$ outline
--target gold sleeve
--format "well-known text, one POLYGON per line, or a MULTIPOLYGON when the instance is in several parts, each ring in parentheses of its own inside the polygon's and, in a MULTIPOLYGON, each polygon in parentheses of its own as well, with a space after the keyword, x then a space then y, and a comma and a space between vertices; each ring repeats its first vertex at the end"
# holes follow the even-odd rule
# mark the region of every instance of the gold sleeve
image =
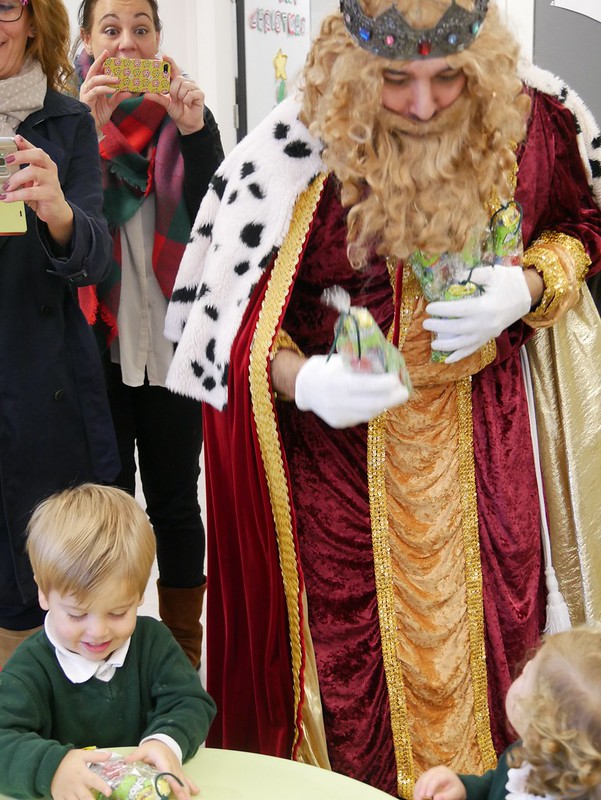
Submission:
POLYGON ((304 355, 299 347, 285 330, 281 329, 276 333, 270 352, 270 360, 272 361, 278 352, 283 349, 289 349, 295 352, 301 356, 305 356, 304 355))
POLYGON ((523 262, 524 268, 535 268, 545 282, 543 296, 537 308, 522 319, 533 328, 548 327, 552 325, 577 303, 580 295, 580 289, 587 273, 591 261, 581 242, 574 237, 555 231, 546 231, 525 251, 523 262))
MULTIPOLYGON (((288 333, 281 328, 276 334, 269 353, 270 362, 272 362, 279 351, 285 349, 291 350, 304 358, 304 354, 288 333)), ((281 392, 274 391, 274 397, 280 400, 289 401, 292 399, 281 392)))

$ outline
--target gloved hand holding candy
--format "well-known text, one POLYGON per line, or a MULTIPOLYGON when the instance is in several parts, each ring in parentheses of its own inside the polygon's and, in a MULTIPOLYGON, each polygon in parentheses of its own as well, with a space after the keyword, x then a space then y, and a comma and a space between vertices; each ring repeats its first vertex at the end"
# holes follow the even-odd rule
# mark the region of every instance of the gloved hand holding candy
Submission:
POLYGON ((437 334, 432 346, 438 350, 452 353, 444 359, 447 364, 454 363, 470 355, 498 336, 515 321, 528 314, 531 306, 531 297, 522 268, 497 265, 477 267, 472 271, 471 280, 483 288, 480 296, 450 301, 436 301, 427 305, 426 312, 431 316, 423 322, 423 328, 437 334))
POLYGON ((467 357, 501 334, 505 329, 529 312, 532 304, 532 296, 521 263, 523 253, 521 231, 522 212, 519 205, 513 201, 495 213, 484 236, 475 236, 463 253, 428 257, 418 252, 412 255, 409 262, 420 282, 426 299, 431 301, 426 308, 429 317, 422 326, 436 335, 432 342, 433 360, 450 364, 467 357))
POLYGON ((333 428, 344 428, 367 422, 389 408, 404 404, 411 394, 411 382, 402 356, 398 349, 386 340, 369 311, 365 308, 351 307, 349 295, 338 287, 324 293, 323 301, 337 308, 340 312, 335 331, 334 341, 330 355, 311 356, 300 368, 295 381, 295 398, 298 409, 312 411, 333 428))

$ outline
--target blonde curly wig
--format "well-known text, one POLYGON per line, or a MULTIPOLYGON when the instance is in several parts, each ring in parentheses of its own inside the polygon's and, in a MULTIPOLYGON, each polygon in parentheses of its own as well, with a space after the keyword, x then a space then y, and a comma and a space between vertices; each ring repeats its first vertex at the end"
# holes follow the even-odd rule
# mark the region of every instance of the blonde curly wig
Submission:
MULTIPOLYGON (((342 203, 348 208, 348 253, 354 267, 363 266, 372 252, 404 258, 417 249, 432 253, 463 250, 475 228, 483 228, 487 220, 486 206, 493 195, 504 201, 511 196, 510 179, 515 162, 515 147, 524 138, 530 103, 517 76, 518 46, 500 20, 496 8, 491 6, 479 36, 467 50, 446 59, 450 67, 463 70, 467 84, 459 98, 448 108, 438 113, 431 123, 420 123, 418 132, 409 120, 382 107, 383 71, 402 68, 403 62, 391 61, 368 53, 353 42, 339 13, 326 17, 309 55, 303 75, 303 100, 301 118, 324 143, 324 163, 340 179, 342 203)), ((398 0, 397 7, 414 27, 434 26, 448 6, 448 0, 398 0)), ((366 13, 374 17, 390 6, 390 0, 362 0, 366 13)))
POLYGON ((529 723, 521 746, 510 753, 510 764, 515 767, 527 761, 532 767, 527 784, 528 791, 538 795, 550 795, 561 800, 601 800, 601 625, 584 625, 546 638, 536 657, 532 694, 520 701, 520 710, 529 723))

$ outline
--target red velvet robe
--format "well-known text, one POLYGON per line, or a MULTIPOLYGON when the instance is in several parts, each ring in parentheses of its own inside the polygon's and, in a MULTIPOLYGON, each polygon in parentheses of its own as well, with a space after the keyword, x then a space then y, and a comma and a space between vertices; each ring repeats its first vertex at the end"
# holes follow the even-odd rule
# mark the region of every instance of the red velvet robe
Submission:
MULTIPOLYGON (((227 408, 222 412, 204 407, 208 519, 208 688, 220 709, 208 741, 212 745, 289 757, 295 755, 295 705, 291 674, 290 633, 271 503, 259 447, 248 378, 251 347, 270 274, 268 269, 249 303, 231 354, 227 408)), ((296 546, 300 593, 306 588, 331 768, 396 794, 397 777, 376 599, 366 464, 367 425, 340 431, 332 429, 312 414, 299 412, 293 403, 277 402, 280 440, 284 450, 296 546)), ((540 520, 525 394, 518 351, 533 331, 520 320, 498 338, 496 360, 472 378, 472 411, 491 732, 499 754, 511 739, 504 717, 504 697, 515 668, 537 643, 543 622, 544 596, 541 565, 540 520)), ((535 92, 528 137, 520 152, 516 198, 524 209, 523 233, 525 247, 546 229, 560 231, 581 240, 592 260, 591 275, 601 267, 601 215, 592 198, 575 144, 575 126, 571 114, 553 99, 535 92)), ((353 272, 345 258, 345 216, 331 179, 326 186, 298 263, 293 289, 282 311, 281 324, 307 356, 329 351, 336 313, 320 304, 321 289, 336 284, 343 285, 352 293, 353 303, 368 306, 385 333, 394 321, 393 293, 384 263, 376 261, 366 273, 353 272)), ((302 683, 298 716, 302 715, 302 683)))

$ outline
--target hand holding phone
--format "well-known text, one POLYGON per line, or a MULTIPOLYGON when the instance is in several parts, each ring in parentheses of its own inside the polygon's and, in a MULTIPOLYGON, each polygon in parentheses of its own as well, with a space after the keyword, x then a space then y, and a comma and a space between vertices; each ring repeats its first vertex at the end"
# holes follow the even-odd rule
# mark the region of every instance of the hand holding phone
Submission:
MULTIPOLYGON (((57 164, 45 150, 32 144, 18 133, 10 144, 11 153, 4 156, 5 166, 11 168, 12 174, 3 182, 0 198, 5 201, 7 206, 15 208, 19 202, 27 206, 27 214, 34 213, 38 220, 46 224, 48 235, 61 247, 69 245, 73 231, 73 209, 66 199, 60 182, 57 164)), ((24 233, 25 209, 21 206, 23 214, 19 214, 19 228, 5 231, 7 233, 24 233)))
POLYGON ((116 91, 126 91, 134 93, 145 93, 168 94, 170 87, 170 74, 171 66, 168 61, 157 59, 138 59, 110 57, 104 61, 104 74, 119 77, 119 83, 115 85, 116 91))
POLYGON ((110 55, 106 49, 95 58, 80 89, 80 100, 89 106, 95 119, 97 129, 100 133, 109 121, 116 107, 131 94, 145 92, 148 99, 163 106, 183 136, 201 130, 204 124, 204 94, 196 82, 182 71, 173 59, 165 54, 162 59, 125 59, 110 55), (140 79, 140 83, 133 84, 134 77, 130 68, 133 61, 140 65, 138 69, 145 65, 152 66, 149 74, 140 79), (158 74, 162 75, 157 87, 156 82, 158 74), (152 72, 155 80, 150 80, 152 72))
MULTIPOLYGON (((6 202, 0 200, 0 235, 17 235, 26 233, 27 229, 25 209, 24 201, 6 202)), ((4 184, 10 176, 19 170, 19 166, 6 161, 9 156, 18 151, 14 138, 10 137, 0 137, 0 187, 4 184)))

